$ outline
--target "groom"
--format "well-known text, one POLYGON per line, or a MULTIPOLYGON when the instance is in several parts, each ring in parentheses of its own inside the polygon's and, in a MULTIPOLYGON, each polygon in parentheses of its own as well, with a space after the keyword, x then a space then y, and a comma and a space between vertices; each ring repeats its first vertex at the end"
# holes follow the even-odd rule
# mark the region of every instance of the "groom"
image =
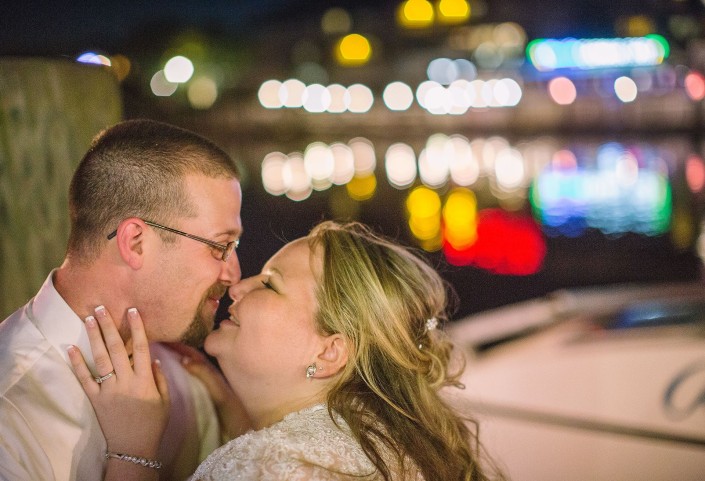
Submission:
MULTIPOLYGON (((87 397, 69 365, 67 346, 78 345, 97 381, 113 374, 96 371, 82 321, 101 304, 112 313, 129 350, 130 342, 125 311, 136 306, 144 319, 147 336, 153 342, 179 341, 198 347, 212 328, 220 298, 240 277, 240 268, 235 250, 241 233, 239 171, 229 156, 211 142, 191 132, 147 119, 118 123, 97 136, 75 172, 69 191, 71 230, 64 264, 52 271, 35 297, 0 324, 0 480, 102 480, 105 467, 106 441, 87 397)), ((160 449, 160 479, 184 480, 221 441, 216 413, 204 386, 181 367, 179 355, 157 343, 152 348, 169 382, 172 403, 170 421, 160 449)))

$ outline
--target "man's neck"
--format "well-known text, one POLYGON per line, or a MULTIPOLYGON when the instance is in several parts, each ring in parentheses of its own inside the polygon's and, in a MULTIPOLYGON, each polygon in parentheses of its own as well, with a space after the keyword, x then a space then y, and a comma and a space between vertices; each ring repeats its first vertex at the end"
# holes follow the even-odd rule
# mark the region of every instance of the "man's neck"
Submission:
POLYGON ((108 272, 96 264, 86 266, 77 264, 68 259, 55 271, 53 279, 54 286, 59 294, 79 318, 84 319, 90 315, 95 315, 95 308, 102 304, 112 317, 126 343, 131 345, 130 334, 126 314, 128 306, 118 273, 108 272))

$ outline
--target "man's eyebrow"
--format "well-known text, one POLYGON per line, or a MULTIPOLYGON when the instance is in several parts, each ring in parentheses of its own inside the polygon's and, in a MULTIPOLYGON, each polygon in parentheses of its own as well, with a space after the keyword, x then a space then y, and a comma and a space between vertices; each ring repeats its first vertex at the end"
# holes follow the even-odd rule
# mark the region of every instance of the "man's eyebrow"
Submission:
POLYGON ((242 236, 244 230, 242 229, 227 229, 229 230, 222 231, 213 235, 216 237, 225 235, 230 236, 234 236, 238 238, 242 236))

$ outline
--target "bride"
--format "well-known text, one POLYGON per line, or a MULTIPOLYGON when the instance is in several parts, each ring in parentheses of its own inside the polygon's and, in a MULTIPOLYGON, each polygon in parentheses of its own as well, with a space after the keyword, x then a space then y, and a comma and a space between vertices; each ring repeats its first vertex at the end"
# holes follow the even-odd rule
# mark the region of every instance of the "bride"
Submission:
MULTIPOLYGON (((306 237, 288 243, 267 262, 260 274, 243 280, 230 288, 230 316, 205 341, 204 350, 216 359, 228 383, 198 355, 187 357, 187 368, 207 382, 227 431, 237 436, 212 453, 193 474, 193 480, 337 480, 432 481, 489 479, 480 464, 476 440, 462 417, 442 397, 443 388, 458 386, 459 372, 450 372, 452 346, 437 325, 446 316, 446 287, 437 273, 416 255, 359 225, 323 222, 306 237)), ((133 366, 110 314, 101 309, 85 323, 98 367, 116 374, 97 384, 76 347, 68 348, 73 368, 91 401, 108 442, 106 479, 158 479, 159 461, 154 458, 167 417, 168 389, 157 362, 152 363, 141 319, 135 308, 128 311, 133 347, 133 366)))

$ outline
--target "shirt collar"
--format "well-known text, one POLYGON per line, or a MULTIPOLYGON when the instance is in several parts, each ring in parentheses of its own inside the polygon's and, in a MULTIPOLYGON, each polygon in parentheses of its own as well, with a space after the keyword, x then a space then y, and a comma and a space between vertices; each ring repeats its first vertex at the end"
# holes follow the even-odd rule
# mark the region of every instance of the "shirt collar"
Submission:
POLYGON ((69 306, 54 287, 53 278, 55 269, 49 275, 37 294, 32 301, 29 318, 48 341, 60 354, 70 366, 67 350, 70 345, 74 345, 79 348, 90 371, 96 376, 95 365, 86 330, 83 322, 69 306))

